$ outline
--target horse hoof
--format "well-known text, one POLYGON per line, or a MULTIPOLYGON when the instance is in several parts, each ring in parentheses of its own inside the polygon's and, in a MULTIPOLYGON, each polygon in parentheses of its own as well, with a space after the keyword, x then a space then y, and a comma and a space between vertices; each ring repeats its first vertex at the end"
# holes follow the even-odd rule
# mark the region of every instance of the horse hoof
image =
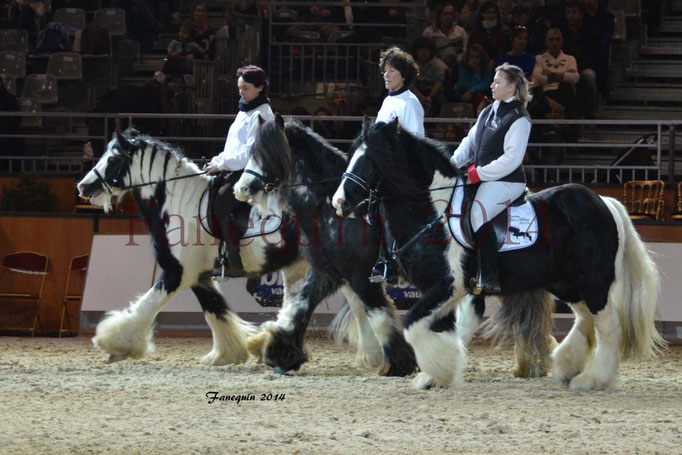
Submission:
POLYGON ((108 364, 119 362, 127 359, 128 355, 126 354, 116 355, 114 354, 110 354, 110 355, 106 362, 108 364))
POLYGON ((276 375, 283 375, 287 372, 282 368, 280 367, 274 367, 273 370, 273 374, 276 375))

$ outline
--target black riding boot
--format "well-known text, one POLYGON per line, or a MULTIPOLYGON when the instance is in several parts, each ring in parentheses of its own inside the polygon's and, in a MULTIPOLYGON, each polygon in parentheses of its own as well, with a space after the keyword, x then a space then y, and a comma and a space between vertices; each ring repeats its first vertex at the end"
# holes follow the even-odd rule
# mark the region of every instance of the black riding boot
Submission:
POLYGON ((477 245, 478 263, 479 271, 477 281, 473 289, 474 295, 492 295, 501 293, 497 263, 497 240, 494 230, 490 227, 484 226, 475 233, 475 237, 477 245))
POLYGON ((369 279, 372 282, 380 282, 385 281, 390 284, 397 284, 399 275, 397 265, 387 247, 394 242, 389 230, 386 226, 382 226, 384 233, 385 242, 381 244, 379 254, 377 261, 373 267, 369 279))
POLYGON ((243 275, 243 266, 240 255, 239 243, 241 236, 241 230, 237 228, 233 215, 230 215, 228 223, 225 223, 227 228, 222 231, 230 272, 235 273, 238 271, 243 275), (229 229, 230 225, 233 228, 229 229))

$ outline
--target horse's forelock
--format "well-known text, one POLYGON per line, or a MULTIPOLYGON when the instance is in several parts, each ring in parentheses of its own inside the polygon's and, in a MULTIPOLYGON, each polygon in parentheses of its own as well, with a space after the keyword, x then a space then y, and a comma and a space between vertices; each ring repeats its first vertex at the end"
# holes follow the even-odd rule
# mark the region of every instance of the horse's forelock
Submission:
POLYGON ((408 150, 412 146, 409 135, 400 130, 396 130, 391 124, 380 122, 367 129, 364 129, 362 134, 366 147, 366 155, 372 162, 382 176, 382 183, 386 185, 399 196, 411 196, 417 193, 418 189, 412 180, 406 177, 410 169, 408 162, 408 150))
POLYGON ((291 171, 291 150, 284 132, 283 132, 273 119, 265 123, 259 127, 251 152, 252 157, 258 165, 267 180, 271 181, 278 180, 282 182, 286 182, 290 179, 291 171))

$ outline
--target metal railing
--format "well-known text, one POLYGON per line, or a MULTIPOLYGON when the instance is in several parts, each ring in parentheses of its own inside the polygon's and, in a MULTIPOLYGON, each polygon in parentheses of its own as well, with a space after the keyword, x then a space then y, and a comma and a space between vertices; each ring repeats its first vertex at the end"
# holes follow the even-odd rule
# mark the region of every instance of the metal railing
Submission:
MULTIPOLYGON (((109 114, 104 113, 18 112, 0 112, 0 121, 6 117, 39 117, 43 119, 61 120, 63 126, 59 131, 47 132, 43 129, 26 129, 13 134, 0 134, 0 173, 37 172, 49 174, 81 174, 87 171, 104 149, 114 130, 123 129, 128 125, 141 125, 152 121, 165 122, 164 134, 156 135, 159 139, 180 145, 189 157, 196 159, 213 156, 221 151, 227 131, 235 115, 225 114, 147 114, 131 113, 109 114), (44 143, 44 153, 36 156, 21 156, 1 147, 10 139, 44 143), (87 142, 91 143, 95 152, 95 158, 57 152, 65 142, 78 144, 80 148, 87 142), (77 132, 76 124, 83 130, 85 120, 100 122, 101 132, 77 132)), ((556 154, 563 160, 557 163, 537 163, 524 166, 529 172, 529 183, 568 182, 617 184, 629 179, 659 179, 666 174, 668 183, 675 182, 676 162, 676 132, 682 124, 682 120, 533 120, 534 129, 544 126, 583 128, 589 127, 615 128, 619 131, 635 130, 652 134, 652 142, 636 144, 629 141, 530 142, 528 148, 541 154, 556 154), (606 160, 612 162, 625 151, 641 150, 649 150, 653 163, 635 166, 600 164, 606 160)), ((321 133, 328 141, 341 149, 346 149, 360 131, 363 118, 356 116, 296 116, 295 118, 321 133)), ((444 118, 426 118, 427 135, 454 146, 460 143, 441 134, 450 125, 457 125, 466 133, 476 119, 444 118)))
POLYGON ((396 12, 396 20, 381 21, 381 17, 390 9, 384 4, 343 1, 332 2, 278 1, 267 1, 269 43, 267 51, 267 66, 271 83, 271 94, 323 95, 337 89, 348 90, 347 96, 355 96, 350 91, 374 82, 376 74, 370 67, 378 65, 379 52, 393 43, 405 46, 422 33, 427 24, 425 2, 397 3, 390 8, 396 12), (298 14, 313 6, 342 12, 334 20, 324 21, 298 14), (357 15, 361 11, 365 11, 364 18, 351 20, 347 12, 357 15))

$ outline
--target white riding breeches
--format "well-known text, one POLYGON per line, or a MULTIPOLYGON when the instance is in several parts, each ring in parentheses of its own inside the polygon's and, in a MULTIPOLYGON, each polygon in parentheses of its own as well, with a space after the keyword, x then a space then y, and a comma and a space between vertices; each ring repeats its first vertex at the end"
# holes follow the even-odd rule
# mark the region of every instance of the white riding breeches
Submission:
POLYGON ((470 220, 474 232, 478 231, 484 223, 490 221, 503 211, 515 200, 522 195, 526 187, 525 183, 508 182, 498 181, 486 181, 479 185, 471 211, 470 220))

